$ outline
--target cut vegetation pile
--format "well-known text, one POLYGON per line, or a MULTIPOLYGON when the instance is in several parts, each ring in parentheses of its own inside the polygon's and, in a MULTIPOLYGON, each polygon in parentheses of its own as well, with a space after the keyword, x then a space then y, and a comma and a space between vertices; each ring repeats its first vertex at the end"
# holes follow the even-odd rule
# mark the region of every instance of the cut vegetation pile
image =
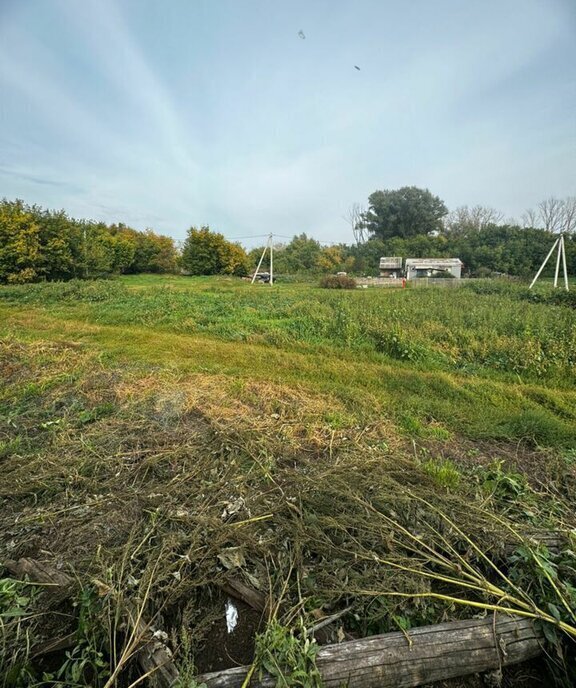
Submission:
MULTIPOLYGON (((291 685, 314 685, 315 644, 305 643, 306 630, 335 615, 335 621, 317 633, 323 643, 509 610, 536 620, 548 642, 549 675, 568 681, 576 634, 576 558, 574 554, 576 455, 569 448, 572 416, 560 410, 574 392, 569 388, 559 394, 552 412, 548 404, 555 392, 532 384, 526 394, 564 433, 544 447, 530 438, 474 437, 430 416, 417 416, 418 405, 391 413, 369 390, 361 404, 353 387, 348 394, 289 378, 265 382, 247 362, 241 374, 195 369, 170 361, 135 356, 119 361, 116 343, 105 342, 87 321, 83 335, 73 317, 53 336, 54 323, 25 310, 6 310, 8 326, 0 351, 0 466, 0 562, 9 565, 0 584, 0 680, 5 685, 131 685, 141 673, 131 642, 130 616, 140 616, 172 651, 182 686, 191 684, 195 674, 252 662, 254 651, 267 668, 272 657, 291 685), (32 585, 9 574, 10 565, 24 557, 47 563, 77 581, 64 600, 47 586, 32 585), (232 634, 226 630, 225 605, 239 585, 253 597, 236 602, 239 626, 232 634), (536 543, 552 533, 558 545, 550 549, 536 543), (307 679, 289 673, 299 665, 307 679), (54 652, 46 643, 61 641, 54 652)), ((126 326, 126 350, 139 334, 126 326)), ((368 358, 367 365, 384 367, 386 362, 368 358)), ((419 371, 400 367, 407 379, 419 371)), ((190 341, 189 358, 198 355, 190 341)), ((487 390, 501 383, 486 380, 487 390)))

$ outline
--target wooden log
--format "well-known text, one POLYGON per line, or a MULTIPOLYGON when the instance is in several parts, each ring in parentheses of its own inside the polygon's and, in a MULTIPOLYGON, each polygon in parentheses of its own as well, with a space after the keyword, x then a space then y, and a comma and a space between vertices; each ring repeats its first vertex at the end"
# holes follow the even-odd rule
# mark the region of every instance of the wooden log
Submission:
MULTIPOLYGON (((489 671, 528 660, 541 654, 541 634, 535 629, 531 620, 520 617, 499 614, 495 617, 445 623, 412 629, 407 634, 396 632, 324 647, 319 650, 316 660, 325 688, 340 688, 343 684, 350 688, 407 688, 479 672, 489 671)), ((196 681, 205 683, 208 688, 241 688, 250 667, 240 667, 198 676, 196 681)), ((276 680, 268 676, 258 680, 255 673, 250 687, 271 688, 276 685, 276 680)))
POLYGON ((137 661, 144 674, 149 676, 147 685, 157 688, 168 688, 174 684, 179 677, 179 672, 172 660, 172 654, 165 642, 166 636, 162 633, 154 633, 146 622, 131 613, 129 615, 134 631, 139 648, 137 654, 137 661))
MULTIPOLYGON (((541 531, 534 531, 523 534, 529 546, 534 547, 541 545, 545 546, 552 555, 557 555, 569 544, 569 536, 565 533, 559 533, 539 530, 541 531)), ((517 542, 513 543, 507 542, 504 545, 503 552, 506 557, 510 556, 518 547, 522 546, 523 542, 517 542)))
POLYGON ((236 578, 228 577, 218 585, 220 588, 229 595, 244 602, 258 612, 262 612, 266 609, 267 603, 266 595, 259 591, 246 585, 241 581, 236 578))
POLYGON ((32 648, 31 653, 32 658, 42 657, 41 656, 73 647, 77 644, 78 639, 76 630, 75 631, 65 636, 57 638, 51 638, 44 642, 35 644, 32 648))
POLYGON ((59 603, 71 596, 74 592, 76 586, 73 578, 64 572, 52 565, 29 558, 22 558, 17 561, 9 560, 4 562, 4 567, 13 575, 19 578, 27 577, 30 581, 41 584, 47 587, 52 603, 59 603))

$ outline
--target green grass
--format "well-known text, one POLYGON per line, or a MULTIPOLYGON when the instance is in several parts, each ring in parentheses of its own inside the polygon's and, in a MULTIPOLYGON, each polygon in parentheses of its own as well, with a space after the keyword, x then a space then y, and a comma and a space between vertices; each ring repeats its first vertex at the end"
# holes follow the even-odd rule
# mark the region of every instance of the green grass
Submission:
POLYGON ((369 417, 383 413, 411 436, 430 436, 428 428, 450 437, 453 432, 470 438, 524 440, 537 445, 566 447, 576 443, 576 313, 571 307, 526 300, 526 288, 495 283, 482 294, 472 289, 364 290, 337 293, 307 284, 279 284, 272 288, 232 278, 194 278, 144 275, 113 281, 3 287, 0 291, 1 334, 31 339, 40 338, 82 341, 115 360, 162 366, 185 373, 196 372, 275 382, 335 395, 356 412, 369 417), (407 417, 415 419, 410 428, 405 425, 407 417))

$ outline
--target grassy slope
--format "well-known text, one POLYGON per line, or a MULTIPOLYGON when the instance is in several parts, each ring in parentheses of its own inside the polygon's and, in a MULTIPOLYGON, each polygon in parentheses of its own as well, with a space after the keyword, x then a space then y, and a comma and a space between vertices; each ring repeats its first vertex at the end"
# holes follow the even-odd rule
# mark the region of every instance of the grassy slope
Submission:
POLYGON ((98 293, 61 296, 55 286, 36 294, 15 288, 0 306, 1 332, 23 337, 81 341, 116 359, 164 366, 182 373, 199 372, 223 374, 243 379, 267 380, 331 394, 346 403, 352 412, 370 417, 384 413, 411 434, 426 434, 428 425, 472 438, 523 440, 547 446, 573 446, 576 442, 576 318, 569 308, 520 302, 506 295, 480 295, 466 291, 367 291, 336 294, 301 285, 279 285, 274 289, 233 281, 148 276, 123 279, 124 285, 109 283, 98 293))

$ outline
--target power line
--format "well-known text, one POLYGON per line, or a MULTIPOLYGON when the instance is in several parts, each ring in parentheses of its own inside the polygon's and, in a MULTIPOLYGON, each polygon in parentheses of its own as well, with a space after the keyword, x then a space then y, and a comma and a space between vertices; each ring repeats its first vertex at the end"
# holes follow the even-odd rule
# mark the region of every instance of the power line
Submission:
MULTIPOLYGON (((271 234, 263 234, 261 235, 246 235, 231 237, 225 237, 230 241, 234 241, 244 239, 269 238, 271 234)), ((328 246, 338 245, 343 242, 326 241, 317 239, 311 236, 307 238, 313 240, 320 244, 328 246)), ((290 236, 273 233, 273 238, 277 238, 289 240, 291 241, 299 236, 297 234, 290 236)))
POLYGON ((268 234, 263 234, 261 235, 250 235, 231 237, 227 237, 228 240, 236 240, 243 239, 260 238, 267 237, 270 235, 268 234))

